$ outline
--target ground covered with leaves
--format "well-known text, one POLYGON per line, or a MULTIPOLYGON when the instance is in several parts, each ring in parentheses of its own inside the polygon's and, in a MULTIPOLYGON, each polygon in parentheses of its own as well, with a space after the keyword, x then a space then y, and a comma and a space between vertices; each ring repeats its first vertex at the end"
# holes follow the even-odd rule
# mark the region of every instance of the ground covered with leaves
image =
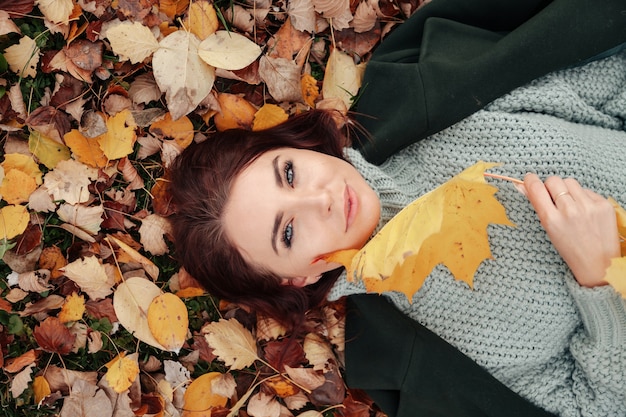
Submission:
POLYGON ((1 371, 0 410, 8 416, 235 416, 370 416, 378 413, 367 397, 344 386, 341 371, 343 340, 341 304, 331 304, 309 314, 307 334, 290 335, 276 323, 214 299, 177 265, 167 219, 170 212, 164 178, 169 162, 193 141, 210 140, 210 132, 231 128, 260 129, 312 108, 334 108, 345 113, 358 97, 361 71, 376 44, 418 7, 418 0, 248 0, 244 1, 170 0, 0 0, 0 258, 0 363, 1 371))

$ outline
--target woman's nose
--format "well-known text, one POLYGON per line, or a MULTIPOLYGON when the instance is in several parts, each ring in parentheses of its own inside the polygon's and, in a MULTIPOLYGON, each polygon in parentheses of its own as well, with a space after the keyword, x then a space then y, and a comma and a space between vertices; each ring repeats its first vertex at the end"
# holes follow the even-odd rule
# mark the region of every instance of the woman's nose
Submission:
POLYGON ((324 189, 317 189, 313 190, 305 190, 293 196, 295 199, 294 203, 304 209, 316 212, 323 216, 329 215, 332 207, 332 200, 330 192, 324 189))

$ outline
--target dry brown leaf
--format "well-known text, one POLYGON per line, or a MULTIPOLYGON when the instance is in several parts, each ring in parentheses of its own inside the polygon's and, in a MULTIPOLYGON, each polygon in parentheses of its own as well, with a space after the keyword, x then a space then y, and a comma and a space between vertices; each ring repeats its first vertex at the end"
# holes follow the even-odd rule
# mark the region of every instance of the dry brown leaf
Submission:
POLYGON ((80 204, 61 204, 57 210, 57 214, 61 220, 71 225, 76 227, 94 237, 100 231, 100 227, 103 220, 104 207, 102 205, 88 206, 80 204))
POLYGON ((365 0, 358 5, 354 15, 354 18, 352 22, 352 26, 357 33, 367 32, 373 28, 377 22, 378 16, 377 17, 378 7, 378 0, 365 0))
POLYGON ((124 179, 129 183, 127 187, 130 190, 135 190, 144 188, 145 184, 143 180, 127 156, 119 160, 119 162, 117 166, 121 173, 124 179))
POLYGON ((71 0, 35 0, 35 4, 37 5, 44 16, 53 23, 67 23, 74 8, 74 2, 71 0))
POLYGON ((334 29, 339 30, 345 29, 349 27, 349 23, 353 18, 350 9, 350 0, 312 0, 316 12, 317 12, 323 17, 332 21, 332 25, 334 29))
POLYGON ((281 410, 280 405, 274 396, 268 395, 262 392, 260 392, 250 397, 246 411, 251 417, 280 417, 281 410))
POLYGON ((297 102, 302 101, 302 96, 300 83, 301 71, 301 67, 297 65, 295 61, 282 58, 272 58, 265 55, 261 57, 259 64, 259 75, 266 84, 271 95, 276 101, 297 102))
POLYGON ((313 4, 310 0, 292 0, 288 2, 287 11, 294 28, 300 31, 314 33, 316 28, 316 16, 313 4))
POLYGON ((303 347, 307 359, 312 366, 314 370, 322 370, 327 371, 329 367, 328 364, 334 360, 335 356, 328 342, 318 335, 314 333, 310 333, 305 336, 303 347))
POLYGON ((24 77, 30 77, 35 78, 37 74, 37 67, 39 60, 40 51, 35 41, 27 36, 20 38, 20 42, 5 49, 4 56, 9 65, 10 69, 14 72, 24 77))
POLYGON ((56 353, 60 355, 65 355, 71 352, 74 342, 75 336, 71 334, 69 330, 62 324, 58 318, 54 317, 48 317, 38 326, 34 330, 33 334, 40 347, 47 352, 56 353))
POLYGON ((10 390, 13 398, 19 397, 27 388, 32 379, 31 374, 36 364, 30 364, 24 369, 12 378, 10 390))
MULTIPOLYGON (((138 104, 142 103, 147 104, 153 101, 159 100, 162 94, 154 78, 153 73, 148 73, 137 76, 131 84, 128 93, 133 103, 138 104)), ((142 125, 139 120, 135 117, 138 125, 142 125)))
POLYGON ((11 20, 8 12, 4 10, 0 10, 0 37, 9 33, 16 33, 21 34, 21 32, 15 23, 11 20))
POLYGON ((95 384, 86 381, 82 379, 77 379, 72 386, 71 394, 64 399, 63 406, 60 413, 60 417, 108 417, 112 416, 113 410, 111 403, 104 391, 99 389, 95 384))
POLYGON ((44 183, 48 192, 52 195, 55 200, 63 200, 67 203, 74 204, 85 202, 89 199, 90 195, 88 187, 91 183, 91 180, 97 178, 97 171, 73 159, 69 159, 58 163, 54 170, 48 172, 44 178, 44 183))
POLYGON ((32 349, 15 358, 8 358, 5 363, 3 368, 5 372, 12 373, 16 373, 20 371, 29 365, 34 363, 37 359, 38 356, 35 350, 32 349))
POLYGON ((88 256, 70 263, 62 268, 63 273, 74 282, 93 300, 103 299, 112 293, 113 280, 107 274, 102 264, 96 256, 88 256))
POLYGON ((244 328, 240 322, 234 319, 220 319, 219 322, 213 322, 204 326, 202 330, 208 343, 214 349, 214 354, 228 366, 232 369, 239 370, 251 365, 255 361, 259 359, 256 352, 256 343, 250 331, 244 328))
POLYGON ((171 223, 165 218, 156 214, 152 214, 142 219, 142 224, 139 231, 141 237, 140 241, 143 245, 144 249, 154 255, 162 255, 169 252, 169 249, 164 239, 164 235, 171 233, 171 223))
POLYGON ((20 316, 26 317, 42 312, 47 312, 61 308, 65 300, 62 296, 55 294, 51 294, 46 297, 41 299, 34 303, 27 304, 26 308, 20 312, 20 316))
POLYGON ((126 243, 123 242, 115 237, 111 235, 107 235, 106 240, 112 241, 119 246, 121 250, 125 252, 133 260, 141 264, 150 277, 154 279, 154 280, 158 279, 159 274, 159 270, 157 266, 150 260, 141 254, 126 243))
POLYGON ((324 376, 313 368, 293 368, 285 365, 285 370, 291 379, 300 386, 311 391, 316 389, 323 385, 326 380, 324 376))
POLYGON ((270 317, 258 317, 256 325, 256 336, 257 340, 263 340, 267 341, 271 340, 275 340, 282 336, 286 335, 287 329, 282 325, 274 319, 270 317))
POLYGON ((48 283, 50 276, 50 271, 43 269, 32 271, 18 274, 18 283, 20 288, 25 291, 39 293, 44 292, 52 288, 52 285, 48 283))
POLYGON ((160 48, 154 53, 152 61, 155 79, 161 91, 165 92, 166 96, 167 106, 172 115, 173 119, 177 119, 193 111, 202 100, 208 95, 212 88, 215 80, 215 69, 203 61, 198 54, 198 48, 201 41, 193 34, 180 29, 166 37, 160 42, 160 48))

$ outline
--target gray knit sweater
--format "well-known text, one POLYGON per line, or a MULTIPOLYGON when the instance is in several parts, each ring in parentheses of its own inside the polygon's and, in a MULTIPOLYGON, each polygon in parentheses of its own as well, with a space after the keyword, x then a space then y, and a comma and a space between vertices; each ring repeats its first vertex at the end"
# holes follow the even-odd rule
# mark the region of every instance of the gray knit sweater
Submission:
MULTIPOLYGON (((506 181, 488 180, 500 188, 496 195, 517 227, 490 226, 488 230, 493 259, 484 261, 474 278, 474 290, 454 279, 444 266, 436 267, 410 303, 403 294, 392 292, 386 294, 403 312, 431 329, 477 362, 513 390, 545 409, 561 416, 626 416, 626 320, 625 301, 609 286, 590 289, 580 287, 548 239, 529 202, 506 181)), ((543 178, 552 175, 570 176, 604 196, 612 196, 626 208, 626 52, 600 61, 550 74, 499 99, 483 110, 447 129, 409 147, 393 156, 380 167, 369 164, 354 150, 347 150, 348 157, 378 193, 382 203, 381 226, 410 202, 479 160, 505 164, 489 171, 522 179, 526 172, 534 172, 543 178)), ((366 291, 360 283, 348 283, 344 274, 331 291, 330 299, 366 291)))

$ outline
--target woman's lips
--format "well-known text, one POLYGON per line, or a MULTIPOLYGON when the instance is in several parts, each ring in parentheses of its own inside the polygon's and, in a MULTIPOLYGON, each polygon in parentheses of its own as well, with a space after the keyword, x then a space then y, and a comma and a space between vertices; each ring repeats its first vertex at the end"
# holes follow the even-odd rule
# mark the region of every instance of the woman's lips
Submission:
POLYGON ((346 185, 344 196, 344 210, 346 222, 345 232, 346 232, 353 222, 356 216, 358 208, 358 200, 355 191, 348 185, 346 185))

